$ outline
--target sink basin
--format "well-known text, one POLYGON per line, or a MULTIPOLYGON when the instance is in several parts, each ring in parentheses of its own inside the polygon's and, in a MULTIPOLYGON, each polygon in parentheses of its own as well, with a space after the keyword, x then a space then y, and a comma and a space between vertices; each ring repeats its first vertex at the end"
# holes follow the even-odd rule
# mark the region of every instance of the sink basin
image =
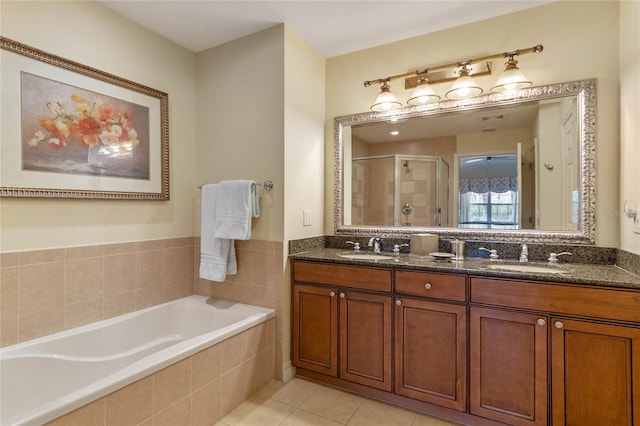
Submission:
POLYGON ((371 253, 350 253, 346 254, 338 254, 341 258, 360 260, 386 260, 393 259, 393 256, 371 253))
POLYGON ((485 267, 491 269, 507 271, 515 272, 530 273, 560 274, 568 272, 566 270, 551 266, 541 266, 522 264, 492 264, 485 267))

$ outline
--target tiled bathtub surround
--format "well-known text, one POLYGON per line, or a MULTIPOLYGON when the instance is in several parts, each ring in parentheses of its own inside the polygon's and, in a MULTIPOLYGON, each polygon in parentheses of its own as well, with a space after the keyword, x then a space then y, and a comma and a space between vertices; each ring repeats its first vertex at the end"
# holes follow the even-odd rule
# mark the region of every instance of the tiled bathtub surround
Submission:
POLYGON ((277 242, 260 240, 236 241, 235 246, 239 272, 235 275, 229 275, 225 282, 214 282, 202 279, 198 275, 200 238, 195 238, 196 255, 195 276, 196 294, 238 302, 276 309, 275 358, 276 371, 275 378, 282 380, 283 372, 281 368, 283 364, 283 348, 288 347, 283 340, 283 306, 287 306, 290 295, 289 291, 283 288, 283 277, 284 263, 282 242, 277 242))
POLYGON ((275 319, 271 320, 249 329, 147 377, 133 383, 51 422, 48 426, 64 426, 91 425, 100 426, 129 424, 162 425, 212 425, 272 379, 274 370, 274 331, 275 319))
POLYGON ((67 248, 20 252, 0 253, 0 346, 6 346, 162 303, 189 295, 194 294, 194 237, 67 248))

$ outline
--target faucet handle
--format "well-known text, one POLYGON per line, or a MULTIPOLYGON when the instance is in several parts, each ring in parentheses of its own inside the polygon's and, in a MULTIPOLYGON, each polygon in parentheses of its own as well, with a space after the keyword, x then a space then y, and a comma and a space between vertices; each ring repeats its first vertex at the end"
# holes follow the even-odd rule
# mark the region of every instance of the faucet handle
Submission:
POLYGON ((490 260, 498 260, 499 256, 496 249, 489 249, 482 247, 480 247, 479 250, 484 251, 486 251, 490 253, 490 257, 489 255, 490 260))
POLYGON ((350 244, 354 246, 354 251, 359 251, 361 247, 360 248, 360 243, 351 241, 346 241, 346 244, 350 244))
POLYGON ((411 245, 404 243, 406 244, 399 244, 401 245, 396 244, 394 245, 393 252, 394 254, 399 255, 400 253, 400 248, 403 247, 408 247, 411 245))
POLYGON ((569 252, 562 252, 560 253, 550 253, 548 260, 549 262, 554 264, 559 262, 558 261, 557 256, 566 255, 572 256, 571 255, 573 254, 569 252))

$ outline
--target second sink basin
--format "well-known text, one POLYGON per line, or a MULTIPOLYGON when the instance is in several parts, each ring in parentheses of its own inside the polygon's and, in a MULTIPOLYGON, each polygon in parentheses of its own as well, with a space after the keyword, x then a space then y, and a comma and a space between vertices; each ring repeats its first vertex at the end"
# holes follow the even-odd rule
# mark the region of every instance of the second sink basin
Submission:
POLYGON ((360 260, 386 260, 393 259, 393 256, 389 256, 380 254, 370 253, 350 253, 346 254, 338 254, 341 258, 360 260))
POLYGON ((490 269, 507 271, 527 273, 560 274, 568 272, 563 269, 552 266, 541 266, 522 264, 491 264, 486 266, 486 268, 490 269))

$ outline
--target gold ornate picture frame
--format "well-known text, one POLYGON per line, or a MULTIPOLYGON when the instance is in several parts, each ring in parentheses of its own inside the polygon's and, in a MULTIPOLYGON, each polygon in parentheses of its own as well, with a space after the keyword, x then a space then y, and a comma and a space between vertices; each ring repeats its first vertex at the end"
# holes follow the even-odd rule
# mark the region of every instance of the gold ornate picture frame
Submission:
POLYGON ((0 197, 148 200, 169 200, 169 157, 168 94, 79 63, 62 58, 0 36, 0 79, 0 197))

